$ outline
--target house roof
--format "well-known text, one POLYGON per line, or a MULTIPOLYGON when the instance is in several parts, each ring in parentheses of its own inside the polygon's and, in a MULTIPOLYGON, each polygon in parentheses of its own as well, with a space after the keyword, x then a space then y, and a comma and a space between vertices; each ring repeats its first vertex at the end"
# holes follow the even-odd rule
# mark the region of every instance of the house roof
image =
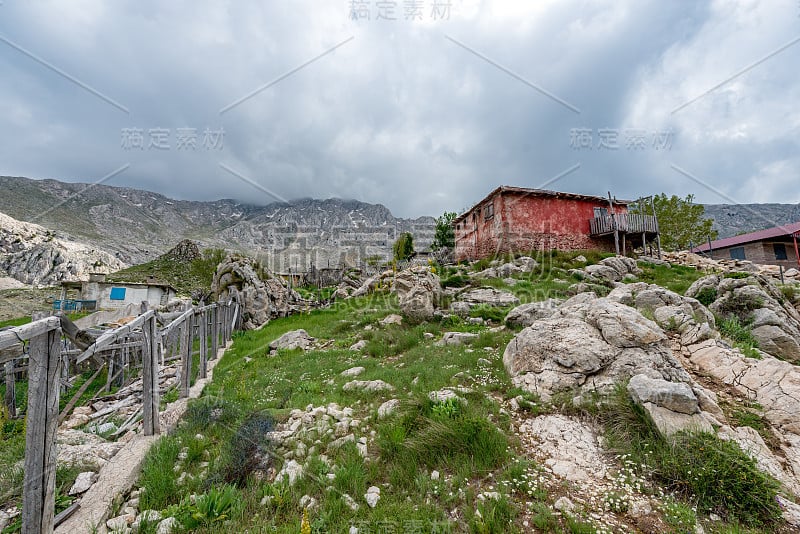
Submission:
MULTIPOLYGON (((493 190, 485 197, 474 205, 469 209, 454 219, 453 223, 459 222, 463 219, 477 207, 497 195, 506 193, 527 195, 541 197, 550 197, 574 200, 580 200, 607 203, 609 198, 600 196, 556 191, 542 189, 518 187, 514 186, 499 186, 493 190)), ((633 201, 613 199, 614 205, 627 205, 633 201)))
MULTIPOLYGON (((790 236, 796 233, 800 233, 800 222, 794 223, 767 229, 723 239, 717 240, 711 242, 711 248, 716 249, 730 247, 767 239, 790 236)), ((693 248, 692 252, 709 252, 709 246, 707 242, 706 244, 693 248)))

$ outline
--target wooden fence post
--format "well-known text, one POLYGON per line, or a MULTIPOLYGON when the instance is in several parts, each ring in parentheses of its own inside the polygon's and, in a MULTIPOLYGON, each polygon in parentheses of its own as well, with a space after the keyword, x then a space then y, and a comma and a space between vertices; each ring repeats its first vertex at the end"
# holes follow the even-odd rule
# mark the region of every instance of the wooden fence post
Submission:
POLYGON ((143 369, 142 373, 143 383, 143 433, 147 436, 160 433, 159 416, 159 383, 158 379, 159 363, 159 350, 158 331, 154 314, 143 324, 142 357, 143 369))
POLYGON ((4 400, 8 415, 9 418, 15 418, 17 414, 16 407, 15 375, 14 370, 14 359, 5 363, 4 367, 5 379, 5 393, 4 400))
POLYGON ((182 328, 181 351, 181 398, 188 398, 191 382, 193 331, 193 316, 189 315, 184 321, 182 328))
POLYGON ((200 344, 199 367, 199 372, 198 377, 203 379, 207 377, 207 362, 208 356, 207 351, 208 347, 207 330, 207 315, 205 309, 198 315, 200 344))
POLYGON ((25 449, 22 521, 22 533, 27 534, 52 533, 54 525, 56 458, 56 436, 59 402, 59 382, 61 361, 60 354, 61 328, 55 328, 32 338, 30 342, 29 361, 29 382, 25 449))
POLYGON ((211 359, 216 359, 219 346, 219 328, 218 317, 219 305, 215 304, 211 311, 211 317, 212 323, 211 327, 212 331, 211 344, 211 359))

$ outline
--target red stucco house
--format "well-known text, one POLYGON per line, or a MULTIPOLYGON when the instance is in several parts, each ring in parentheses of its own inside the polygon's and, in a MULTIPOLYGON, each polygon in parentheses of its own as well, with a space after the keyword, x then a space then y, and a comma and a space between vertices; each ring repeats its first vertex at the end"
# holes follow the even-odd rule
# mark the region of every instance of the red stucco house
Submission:
POLYGON ((500 186, 453 221, 455 237, 455 261, 479 259, 494 254, 512 253, 554 249, 569 250, 600 249, 625 253, 627 247, 641 246, 657 236, 657 223, 654 217, 628 214, 628 201, 607 198, 596 196, 508 186, 500 186))

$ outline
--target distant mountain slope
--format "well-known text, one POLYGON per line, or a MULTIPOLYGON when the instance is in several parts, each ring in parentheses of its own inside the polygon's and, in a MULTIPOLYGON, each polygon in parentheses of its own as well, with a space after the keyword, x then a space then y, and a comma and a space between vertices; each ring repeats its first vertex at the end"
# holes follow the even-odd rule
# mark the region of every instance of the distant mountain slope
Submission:
POLYGON ((85 242, 111 252, 126 263, 137 264, 156 258, 184 239, 194 239, 204 246, 241 250, 260 257, 272 270, 307 269, 312 263, 318 267, 361 261, 370 256, 390 257, 393 240, 403 231, 413 232, 417 250, 424 250, 433 240, 435 221, 431 216, 412 219, 395 218, 385 206, 352 200, 332 199, 323 200, 305 199, 262 206, 247 205, 228 199, 206 202, 174 200, 156 193, 136 189, 14 177, 0 177, 0 211, 20 220, 34 222, 80 242, 85 242))
POLYGON ((7 275, 25 284, 38 285, 53 285, 63 280, 74 280, 87 277, 90 272, 100 272, 109 273, 128 266, 112 254, 89 245, 60 238, 53 232, 39 225, 19 221, 0 212, 0 276, 7 275))
POLYGON ((724 238, 800 221, 800 204, 774 204, 704 204, 706 216, 715 219, 714 227, 719 233, 719 238, 724 238))

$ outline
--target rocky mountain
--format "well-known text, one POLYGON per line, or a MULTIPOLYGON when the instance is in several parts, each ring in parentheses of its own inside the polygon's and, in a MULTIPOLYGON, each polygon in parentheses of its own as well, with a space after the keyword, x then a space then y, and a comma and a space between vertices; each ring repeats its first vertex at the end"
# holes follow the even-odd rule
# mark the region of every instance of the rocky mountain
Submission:
POLYGON ((322 200, 304 199, 261 206, 250 205, 227 199, 205 202, 175 200, 156 193, 138 189, 13 177, 0 177, 0 211, 18 220, 33 222, 55 231, 58 237, 107 251, 124 263, 137 264, 157 257, 183 239, 197 240, 201 245, 243 251, 256 256, 274 271, 305 270, 312 265, 323 267, 357 263, 375 256, 386 258, 391 256, 391 245, 400 233, 408 231, 414 235, 416 248, 423 251, 433 239, 435 220, 431 217, 408 219, 395 218, 386 207, 352 200, 332 199, 322 200))
POLYGON ((52 231, 38 225, 19 221, 0 212, 0 277, 7 276, 25 284, 40 285, 51 285, 63 280, 85 278, 89 272, 98 272, 109 273, 128 266, 112 254, 85 244, 60 238, 52 231))
POLYGON ((706 216, 714 219, 715 222, 713 228, 717 230, 720 238, 730 237, 772 227, 800 221, 800 204, 782 204, 773 203, 769 204, 704 204, 706 216))

